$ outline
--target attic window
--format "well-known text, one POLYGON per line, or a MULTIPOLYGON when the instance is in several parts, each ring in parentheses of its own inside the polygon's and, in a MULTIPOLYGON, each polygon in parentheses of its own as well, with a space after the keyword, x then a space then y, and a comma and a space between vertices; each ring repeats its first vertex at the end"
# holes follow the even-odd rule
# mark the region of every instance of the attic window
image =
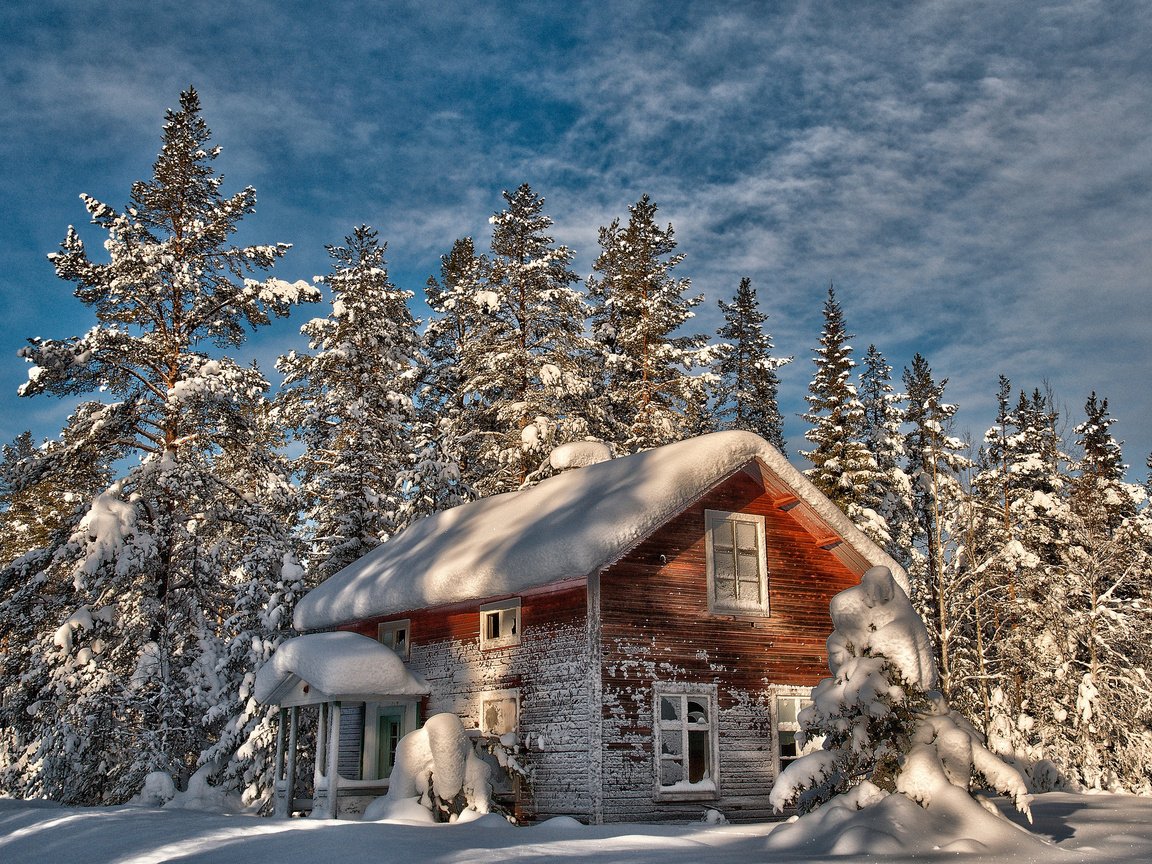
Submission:
POLYGON ((706 510, 706 561, 710 611, 720 613, 754 614, 765 615, 769 613, 764 520, 762 515, 706 510))
POLYGON ((521 603, 519 598, 482 605, 480 611, 480 649, 500 648, 520 644, 521 603))

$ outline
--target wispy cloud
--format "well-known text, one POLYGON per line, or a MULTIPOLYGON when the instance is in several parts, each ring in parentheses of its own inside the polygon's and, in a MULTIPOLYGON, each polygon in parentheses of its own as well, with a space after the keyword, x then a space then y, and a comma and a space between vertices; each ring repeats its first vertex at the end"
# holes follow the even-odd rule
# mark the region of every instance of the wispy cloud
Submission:
MULTIPOLYGON (((716 326, 715 298, 730 294, 743 274, 759 286, 781 351, 799 355, 784 384, 795 403, 803 395, 825 287, 835 281, 861 348, 873 340, 898 367, 922 350, 981 426, 1001 371, 1028 388, 1050 379, 1074 406, 1092 387, 1109 392, 1135 459, 1152 447, 1152 411, 1142 378, 1149 359, 1152 266, 1152 10, 1144 3, 1055 2, 1041 5, 959 0, 685 4, 495 3, 307 4, 115 4, 96 15, 78 1, 0 13, 10 35, 0 59, 0 77, 13 96, 0 100, 1 150, 24 175, 0 174, 11 190, 37 162, 16 153, 41 150, 46 164, 80 160, 73 170, 127 193, 127 179, 145 172, 158 143, 159 118, 188 82, 200 87, 230 182, 258 185, 260 232, 298 244, 287 264, 306 277, 327 268, 322 244, 337 242, 358 222, 371 222, 387 237, 394 274, 417 291, 456 237, 471 233, 482 248, 501 190, 527 180, 547 198, 558 240, 576 248, 584 273, 595 256, 596 230, 648 192, 675 227, 695 286, 710 296, 697 322, 706 330, 716 326)), ((53 239, 77 216, 73 176, 45 183, 53 239)), ((0 245, 21 272, 24 240, 9 234, 0 245)), ((29 215, 22 236, 44 229, 29 215)))

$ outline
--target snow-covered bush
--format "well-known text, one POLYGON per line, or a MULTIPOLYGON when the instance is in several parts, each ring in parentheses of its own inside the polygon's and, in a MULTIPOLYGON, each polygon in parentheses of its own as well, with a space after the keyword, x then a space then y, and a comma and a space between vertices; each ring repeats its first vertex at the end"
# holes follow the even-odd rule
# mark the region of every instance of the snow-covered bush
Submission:
POLYGON ((860 584, 837 595, 829 607, 835 629, 828 641, 830 676, 813 689, 813 704, 801 712, 802 737, 824 735, 822 749, 797 759, 780 775, 769 797, 776 810, 795 805, 803 814, 853 789, 856 810, 896 792, 927 808, 979 809, 969 790, 986 785, 1011 798, 1022 813, 1029 814, 1025 778, 986 748, 981 737, 964 718, 950 710, 944 698, 935 691, 937 673, 926 628, 887 567, 874 567, 865 573, 860 584))
POLYGON ((434 820, 440 822, 454 821, 467 809, 484 815, 492 809, 491 766, 478 756, 458 717, 449 713, 439 713, 429 718, 422 727, 404 736, 397 746, 395 764, 391 774, 387 796, 365 812, 365 819, 402 818, 410 814, 413 799, 433 814, 434 820))

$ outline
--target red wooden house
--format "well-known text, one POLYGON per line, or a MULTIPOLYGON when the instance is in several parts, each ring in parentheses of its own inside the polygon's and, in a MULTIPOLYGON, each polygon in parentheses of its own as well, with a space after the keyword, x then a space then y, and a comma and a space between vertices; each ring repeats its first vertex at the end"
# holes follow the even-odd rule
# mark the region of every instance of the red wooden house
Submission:
POLYGON ((473 502, 423 519, 306 595, 293 622, 300 631, 349 630, 390 646, 429 693, 416 709, 412 694, 307 692, 307 664, 281 670, 263 689, 265 700, 287 705, 321 702, 329 706, 322 725, 328 750, 318 761, 319 794, 332 816, 342 810, 336 788, 379 792, 397 736, 433 712, 451 711, 479 735, 517 734, 534 775, 519 802, 540 817, 568 814, 590 822, 698 818, 706 805, 735 819, 768 816, 767 794, 782 764, 795 755, 796 712, 811 686, 827 673, 825 641, 831 630, 828 601, 872 565, 885 564, 904 582, 904 572, 767 443, 748 432, 723 432, 564 471, 529 489, 473 502))

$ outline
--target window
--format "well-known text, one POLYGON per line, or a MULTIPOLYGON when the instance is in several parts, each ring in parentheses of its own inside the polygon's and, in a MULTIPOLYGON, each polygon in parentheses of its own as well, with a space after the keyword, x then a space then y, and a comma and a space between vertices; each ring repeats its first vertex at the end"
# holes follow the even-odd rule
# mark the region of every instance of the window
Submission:
POLYGON ((520 598, 487 604, 481 607, 480 626, 480 648, 485 649, 505 647, 520 644, 520 627, 521 607, 520 598))
POLYGON ((691 687, 679 688, 658 686, 655 696, 656 797, 668 800, 712 799, 718 796, 718 758, 716 724, 716 687, 691 687))
POLYGON ((764 519, 759 515, 706 510, 706 556, 710 612, 767 614, 769 610, 765 542, 764 519))
POLYGON ((481 734, 496 737, 518 731, 519 691, 514 689, 484 693, 481 699, 481 709, 479 726, 481 734))
POLYGON ((775 702, 775 711, 776 749, 778 762, 777 775, 800 756, 804 754, 820 748, 823 738, 811 738, 801 748, 797 736, 801 729, 799 714, 806 707, 812 704, 810 688, 790 688, 778 690, 775 702))
POLYGON ((403 660, 409 659, 410 653, 410 620, 405 620, 381 623, 378 628, 378 641, 391 649, 403 660))

